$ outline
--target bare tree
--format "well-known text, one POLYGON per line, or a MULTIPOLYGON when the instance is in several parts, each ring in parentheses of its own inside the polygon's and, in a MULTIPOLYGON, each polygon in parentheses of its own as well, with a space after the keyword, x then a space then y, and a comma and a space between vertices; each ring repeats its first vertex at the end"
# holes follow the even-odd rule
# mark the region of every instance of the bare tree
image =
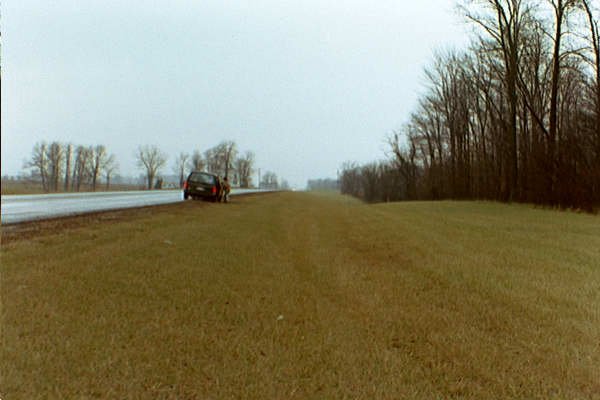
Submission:
POLYGON ((200 151, 195 149, 189 161, 189 170, 194 171, 201 171, 205 169, 206 165, 205 161, 200 151))
POLYGON ((32 174, 39 177, 41 179, 42 187, 45 192, 49 191, 48 178, 48 162, 46 154, 47 152, 47 144, 44 142, 40 142, 35 144, 33 149, 32 154, 31 160, 25 163, 25 168, 32 168, 32 174))
POLYGON ((279 185, 278 179, 276 174, 270 171, 266 171, 263 175, 261 180, 260 187, 264 189, 278 189, 279 185))
POLYGON ((240 187, 245 188, 251 187, 252 183, 252 176, 254 169, 254 161, 255 157, 253 152, 248 151, 242 156, 237 158, 235 162, 234 167, 236 172, 240 187))
POLYGON ((114 174, 118 169, 119 167, 115 157, 114 154, 109 156, 106 160, 104 167, 105 182, 106 186, 106 190, 110 190, 110 185, 111 179, 114 174))
POLYGON ((552 198, 552 202, 555 203, 556 179, 557 157, 556 150, 558 134, 558 119, 559 91, 561 67, 561 60, 562 56, 561 45, 564 33, 563 26, 569 10, 575 6, 575 0, 546 0, 551 5, 554 12, 555 22, 555 33, 553 39, 554 43, 552 59, 552 71, 550 101, 549 126, 549 157, 550 161, 549 165, 550 185, 548 195, 552 198))
POLYGON ((591 181, 588 185, 593 199, 600 199, 600 8, 592 9, 592 0, 581 0, 580 4, 586 18, 589 35, 588 39, 589 45, 589 56, 584 56, 586 62, 591 66, 593 78, 590 81, 590 85, 591 99, 590 104, 594 117, 590 119, 589 128, 589 147, 594 149, 595 154, 592 156, 593 160, 589 163, 589 170, 588 174, 591 181))
POLYGON ((228 178, 230 170, 233 168, 233 164, 237 154, 237 147, 234 141, 225 141, 220 144, 219 147, 221 149, 223 161, 224 176, 228 178))
POLYGON ((63 165, 64 159, 64 149, 61 143, 55 141, 50 144, 47 149, 48 171, 48 175, 49 187, 51 191, 59 191, 59 183, 61 179, 63 165))
POLYGON ((69 143, 65 145, 65 163, 64 186, 64 192, 69 191, 70 185, 71 169, 73 154, 73 144, 69 143))
POLYGON ((89 175, 91 180, 92 190, 95 191, 97 186, 97 182, 105 167, 109 156, 107 152, 106 147, 102 145, 98 145, 94 147, 90 147, 89 175))
POLYGON ((76 191, 80 191, 82 184, 87 183, 89 179, 89 165, 92 157, 91 148, 80 145, 76 147, 72 181, 72 186, 76 191))
POLYGON ((346 162, 341 166, 340 181, 340 190, 342 194, 347 194, 356 197, 361 197, 360 172, 360 168, 358 164, 354 162, 346 162))
POLYGON ((592 67, 594 76, 592 89, 593 95, 593 100, 595 115, 596 126, 595 135, 595 144, 598 161, 600 168, 600 29, 599 18, 595 16, 591 6, 591 0, 581 0, 581 6, 585 13, 589 29, 589 40, 591 57, 586 57, 586 59, 592 67))
POLYGON ((220 167, 221 167, 220 156, 216 148, 210 148, 205 151, 204 154, 205 167, 208 172, 216 174, 222 174, 220 167))
POLYGON ((224 176, 228 176, 231 169, 233 169, 233 165, 237 154, 236 144, 232 141, 224 141, 216 146, 209 149, 205 152, 205 156, 206 166, 209 172, 224 176))
POLYGON ((140 146, 137 151, 136 154, 137 163, 138 167, 144 170, 146 175, 147 188, 152 189, 156 177, 161 168, 166 164, 167 158, 165 154, 156 146, 149 146, 140 146))
POLYGON ((501 119, 504 127, 505 144, 503 154, 503 184, 502 192, 505 200, 511 200, 517 196, 518 173, 517 135, 517 115, 519 100, 517 92, 520 58, 520 47, 523 42, 523 33, 531 19, 532 5, 526 0, 485 0, 480 2, 468 1, 470 5, 480 4, 480 7, 464 7, 467 18, 482 29, 481 43, 489 43, 488 51, 497 52, 502 62, 501 67, 498 72, 504 88, 504 94, 508 104, 508 110, 502 112, 506 115, 501 119))
POLYGON ((180 187, 183 187, 187 165, 190 157, 188 153, 182 152, 177 156, 175 160, 174 171, 179 177, 179 183, 180 187))
POLYGON ((407 147, 402 146, 398 133, 395 133, 392 137, 388 139, 388 144, 393 155, 393 162, 397 170, 402 176, 404 179, 406 197, 410 200, 417 198, 417 188, 418 168, 416 159, 417 157, 417 140, 415 135, 409 133, 407 147))

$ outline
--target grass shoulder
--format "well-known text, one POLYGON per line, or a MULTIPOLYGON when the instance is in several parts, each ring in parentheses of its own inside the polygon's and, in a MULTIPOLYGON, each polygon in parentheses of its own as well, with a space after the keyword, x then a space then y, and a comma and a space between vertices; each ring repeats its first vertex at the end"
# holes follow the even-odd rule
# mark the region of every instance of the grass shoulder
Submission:
POLYGON ((57 393, 57 397, 273 398, 593 398, 599 392, 600 356, 600 226, 597 216, 541 210, 486 202, 419 202, 367 205, 350 198, 333 194, 286 192, 236 198, 229 204, 187 202, 146 212, 49 230, 2 245, 2 397, 36 399, 57 393))

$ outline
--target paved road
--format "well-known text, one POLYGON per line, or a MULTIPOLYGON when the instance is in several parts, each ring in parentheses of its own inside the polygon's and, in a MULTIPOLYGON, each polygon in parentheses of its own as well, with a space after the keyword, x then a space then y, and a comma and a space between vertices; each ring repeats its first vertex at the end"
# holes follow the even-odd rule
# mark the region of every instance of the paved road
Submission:
MULTIPOLYGON (((1 195, 1 224, 8 224, 55 217, 88 213, 96 211, 129 208, 178 202, 183 201, 182 190, 159 190, 153 191, 100 192, 92 193, 78 193, 35 195, 1 195)), ((249 189, 232 189, 231 196, 247 193, 259 192, 259 190, 249 189)))

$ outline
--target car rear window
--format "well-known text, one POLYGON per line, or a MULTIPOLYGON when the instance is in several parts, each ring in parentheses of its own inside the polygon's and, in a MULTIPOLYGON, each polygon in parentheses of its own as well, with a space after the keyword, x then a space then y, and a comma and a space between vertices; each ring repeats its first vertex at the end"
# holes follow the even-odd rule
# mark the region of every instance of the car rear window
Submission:
POLYGON ((197 183, 210 184, 214 184, 215 182, 215 177, 211 175, 204 173, 192 173, 190 176, 189 180, 197 183))

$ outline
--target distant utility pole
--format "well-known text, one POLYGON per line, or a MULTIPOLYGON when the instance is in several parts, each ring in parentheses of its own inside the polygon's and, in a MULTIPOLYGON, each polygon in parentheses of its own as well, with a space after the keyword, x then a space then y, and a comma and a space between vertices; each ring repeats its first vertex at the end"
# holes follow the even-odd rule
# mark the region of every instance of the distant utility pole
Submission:
POLYGON ((262 169, 258 168, 258 189, 260 189, 261 185, 261 170, 262 169))

